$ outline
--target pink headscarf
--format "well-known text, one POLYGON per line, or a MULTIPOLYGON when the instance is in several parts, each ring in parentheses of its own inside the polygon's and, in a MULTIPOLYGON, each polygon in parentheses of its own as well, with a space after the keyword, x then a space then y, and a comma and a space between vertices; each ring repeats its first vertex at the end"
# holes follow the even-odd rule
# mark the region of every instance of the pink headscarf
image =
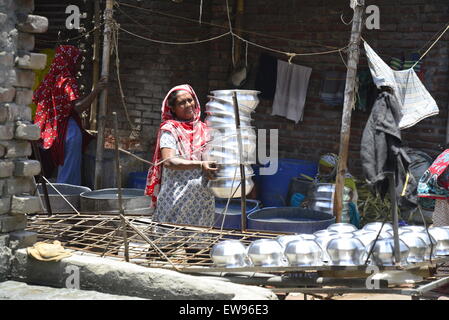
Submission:
MULTIPOLYGON (((152 161, 155 164, 159 163, 162 159, 160 147, 160 138, 162 131, 169 131, 177 140, 177 147, 181 157, 190 160, 201 160, 201 154, 208 139, 208 131, 206 125, 200 119, 201 111, 199 101, 196 94, 190 85, 184 84, 172 88, 167 94, 163 101, 161 110, 162 112, 162 122, 157 136, 156 145, 152 161), (168 104, 168 98, 173 91, 185 91, 191 94, 195 101, 194 116, 192 120, 187 122, 181 121, 175 119, 168 104)), ((160 188, 162 172, 162 165, 154 165, 148 170, 147 182, 145 190, 145 194, 152 197, 152 203, 151 207, 155 207, 157 202, 157 198, 160 188)))

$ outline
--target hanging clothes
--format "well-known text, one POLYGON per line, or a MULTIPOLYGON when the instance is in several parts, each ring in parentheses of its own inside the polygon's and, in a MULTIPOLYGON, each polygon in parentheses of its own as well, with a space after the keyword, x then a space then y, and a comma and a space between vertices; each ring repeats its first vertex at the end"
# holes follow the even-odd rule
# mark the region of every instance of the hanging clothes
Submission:
POLYGON ((274 57, 264 53, 262 53, 259 60, 259 64, 258 71, 256 76, 255 85, 255 89, 261 92, 259 97, 264 99, 273 100, 275 95, 277 78, 277 59, 274 57))
POLYGON ((283 116, 297 123, 302 120, 304 108, 307 92, 309 79, 313 68, 292 64, 278 59, 276 91, 273 103, 272 115, 276 115, 283 116))
POLYGON ((419 59, 421 57, 419 53, 415 52, 410 55, 409 59, 392 57, 389 64, 392 69, 397 71, 401 70, 405 70, 409 69, 413 67, 413 68, 421 81, 424 82, 424 70, 423 61, 419 59))
POLYGON ((407 153, 402 146, 401 132, 399 128, 399 124, 401 119, 401 106, 394 95, 388 92, 381 92, 373 106, 373 107, 362 136, 361 145, 361 153, 362 167, 364 175, 368 184, 383 198, 389 190, 388 174, 394 173, 396 180, 396 184, 395 189, 398 201, 399 208, 409 209, 416 208, 417 204, 416 189, 416 181, 412 175, 408 174, 411 161, 407 153))
POLYGON ((327 71, 324 76, 322 84, 319 95, 323 102, 330 106, 342 106, 344 101, 344 93, 346 76, 345 72, 333 71, 327 71))
POLYGON ((357 71, 357 86, 358 88, 356 96, 356 103, 355 107, 357 111, 358 110, 365 112, 371 109, 377 97, 378 93, 377 87, 374 83, 369 69, 362 69, 357 71))
POLYGON ((428 117, 438 114, 439 110, 437 105, 434 99, 426 89, 418 77, 413 68, 400 71, 396 71, 390 68, 365 41, 364 44, 368 62, 374 82, 379 89, 384 86, 392 88, 394 94, 401 105, 402 117, 399 124, 399 129, 405 129, 413 126, 420 121, 428 117))

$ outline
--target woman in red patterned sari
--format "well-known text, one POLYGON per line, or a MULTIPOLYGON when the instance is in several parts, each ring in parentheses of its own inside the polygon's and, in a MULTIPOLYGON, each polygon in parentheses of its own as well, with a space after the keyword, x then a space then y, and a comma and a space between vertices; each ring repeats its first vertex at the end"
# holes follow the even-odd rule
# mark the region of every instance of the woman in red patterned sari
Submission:
POLYGON ((207 177, 211 178, 216 169, 210 161, 202 161, 202 155, 205 146, 208 141, 208 131, 206 125, 200 119, 200 105, 194 90, 188 85, 181 85, 173 88, 169 91, 162 103, 162 122, 157 136, 156 147, 153 158, 153 163, 164 161, 162 165, 154 166, 149 169, 145 194, 152 197, 152 205, 157 208, 153 216, 154 221, 193 225, 212 226, 214 222, 215 208, 214 194, 207 187, 207 177))
POLYGON ((40 127, 41 131, 40 147, 45 150, 49 150, 53 164, 58 167, 57 182, 77 185, 81 185, 81 160, 82 146, 87 144, 89 135, 82 128, 79 114, 88 109, 92 102, 107 84, 106 79, 101 79, 93 91, 84 98, 80 97, 76 75, 82 63, 82 51, 76 47, 69 45, 62 45, 57 48, 48 73, 33 95, 33 101, 37 107, 34 123, 40 127))

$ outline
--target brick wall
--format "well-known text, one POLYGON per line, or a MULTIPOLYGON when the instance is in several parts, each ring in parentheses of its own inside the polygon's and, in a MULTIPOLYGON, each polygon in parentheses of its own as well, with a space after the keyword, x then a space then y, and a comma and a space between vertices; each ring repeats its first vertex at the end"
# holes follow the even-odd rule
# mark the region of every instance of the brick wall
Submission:
POLYGON ((41 210, 41 204, 39 198, 34 195, 36 188, 33 176, 39 174, 41 167, 39 161, 26 159, 31 155, 31 145, 29 140, 37 140, 40 136, 39 128, 31 123, 31 110, 28 106, 31 102, 34 79, 34 70, 44 68, 46 59, 45 55, 30 52, 34 47, 34 34, 45 32, 48 26, 48 20, 43 17, 30 14, 34 9, 34 0, 0 0, 0 156, 0 281, 7 279, 11 254, 11 250, 32 245, 36 238, 36 234, 23 231, 27 224, 26 214, 34 213, 41 210))
MULTIPOLYGON (((120 70, 127 103, 132 121, 139 129, 139 136, 130 147, 145 151, 150 151, 160 119, 160 104, 167 90, 174 85, 187 82, 195 88, 203 105, 208 101, 206 96, 211 90, 231 88, 228 81, 231 65, 231 39, 227 37, 204 44, 187 46, 172 46, 143 41, 121 32, 120 41, 120 70)), ((351 26, 343 23, 340 18, 341 13, 345 21, 349 22, 353 16, 347 0, 325 1, 287 1, 259 0, 245 2, 245 9, 241 28, 253 32, 242 34, 247 39, 278 50, 300 53, 322 51, 345 46, 349 39, 351 26), (265 34, 272 37, 264 37, 255 33, 265 34)), ((293 62, 313 69, 309 85, 303 121, 298 124, 278 116, 271 116, 272 101, 262 100, 254 116, 256 128, 279 129, 279 157, 315 160, 324 152, 338 152, 342 106, 332 107, 325 104, 319 99, 319 92, 325 70, 346 70, 339 54, 321 55, 295 57, 293 62)), ((366 5, 374 4, 380 7, 380 30, 363 30, 363 36, 387 62, 391 56, 399 56, 421 49, 447 22, 449 3, 440 0, 378 1, 366 1, 366 5)), ((227 24, 225 0, 207 1, 203 11, 203 21, 223 26, 223 28, 197 24, 164 16, 153 12, 121 7, 134 21, 119 11, 114 12, 123 27, 140 35, 167 41, 180 41, 205 38, 225 32, 227 24)), ((440 114, 422 121, 418 125, 403 131, 406 145, 424 150, 434 156, 440 152, 445 143, 448 95, 448 35, 445 35, 424 60, 426 86, 439 105, 440 114)), ((369 113, 355 110, 352 116, 349 169, 361 178, 361 167, 359 153, 361 136, 369 113)), ((148 9, 181 16, 191 19, 198 19, 199 9, 197 1, 185 1, 179 4, 167 1, 140 2, 129 0, 132 5, 141 5, 148 9)), ((129 143, 130 130, 124 116, 118 91, 113 89, 109 101, 110 111, 118 110, 122 120, 120 126, 123 143, 129 143)), ((264 50, 250 45, 248 55, 250 73, 243 89, 253 89, 260 54, 264 50)), ((360 68, 367 68, 367 62, 362 49, 360 68)), ((276 58, 287 60, 285 55, 270 53, 276 58)))

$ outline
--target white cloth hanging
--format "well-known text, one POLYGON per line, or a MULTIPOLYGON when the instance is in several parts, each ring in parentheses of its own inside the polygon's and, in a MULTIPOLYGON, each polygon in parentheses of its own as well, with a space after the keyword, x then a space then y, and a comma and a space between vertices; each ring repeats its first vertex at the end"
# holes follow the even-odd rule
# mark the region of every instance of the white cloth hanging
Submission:
POLYGON ((374 82, 379 89, 382 86, 391 87, 398 100, 402 105, 402 110, 403 116, 399 124, 399 129, 405 129, 413 126, 420 121, 428 117, 438 114, 439 110, 436 102, 424 86, 415 72, 413 68, 397 71, 390 68, 365 41, 364 44, 369 66, 374 82))
POLYGON ((277 78, 275 95, 271 114, 276 115, 283 116, 298 123, 298 121, 302 120, 304 108, 307 92, 309 79, 312 71, 312 68, 289 63, 278 59, 277 64, 277 78))

